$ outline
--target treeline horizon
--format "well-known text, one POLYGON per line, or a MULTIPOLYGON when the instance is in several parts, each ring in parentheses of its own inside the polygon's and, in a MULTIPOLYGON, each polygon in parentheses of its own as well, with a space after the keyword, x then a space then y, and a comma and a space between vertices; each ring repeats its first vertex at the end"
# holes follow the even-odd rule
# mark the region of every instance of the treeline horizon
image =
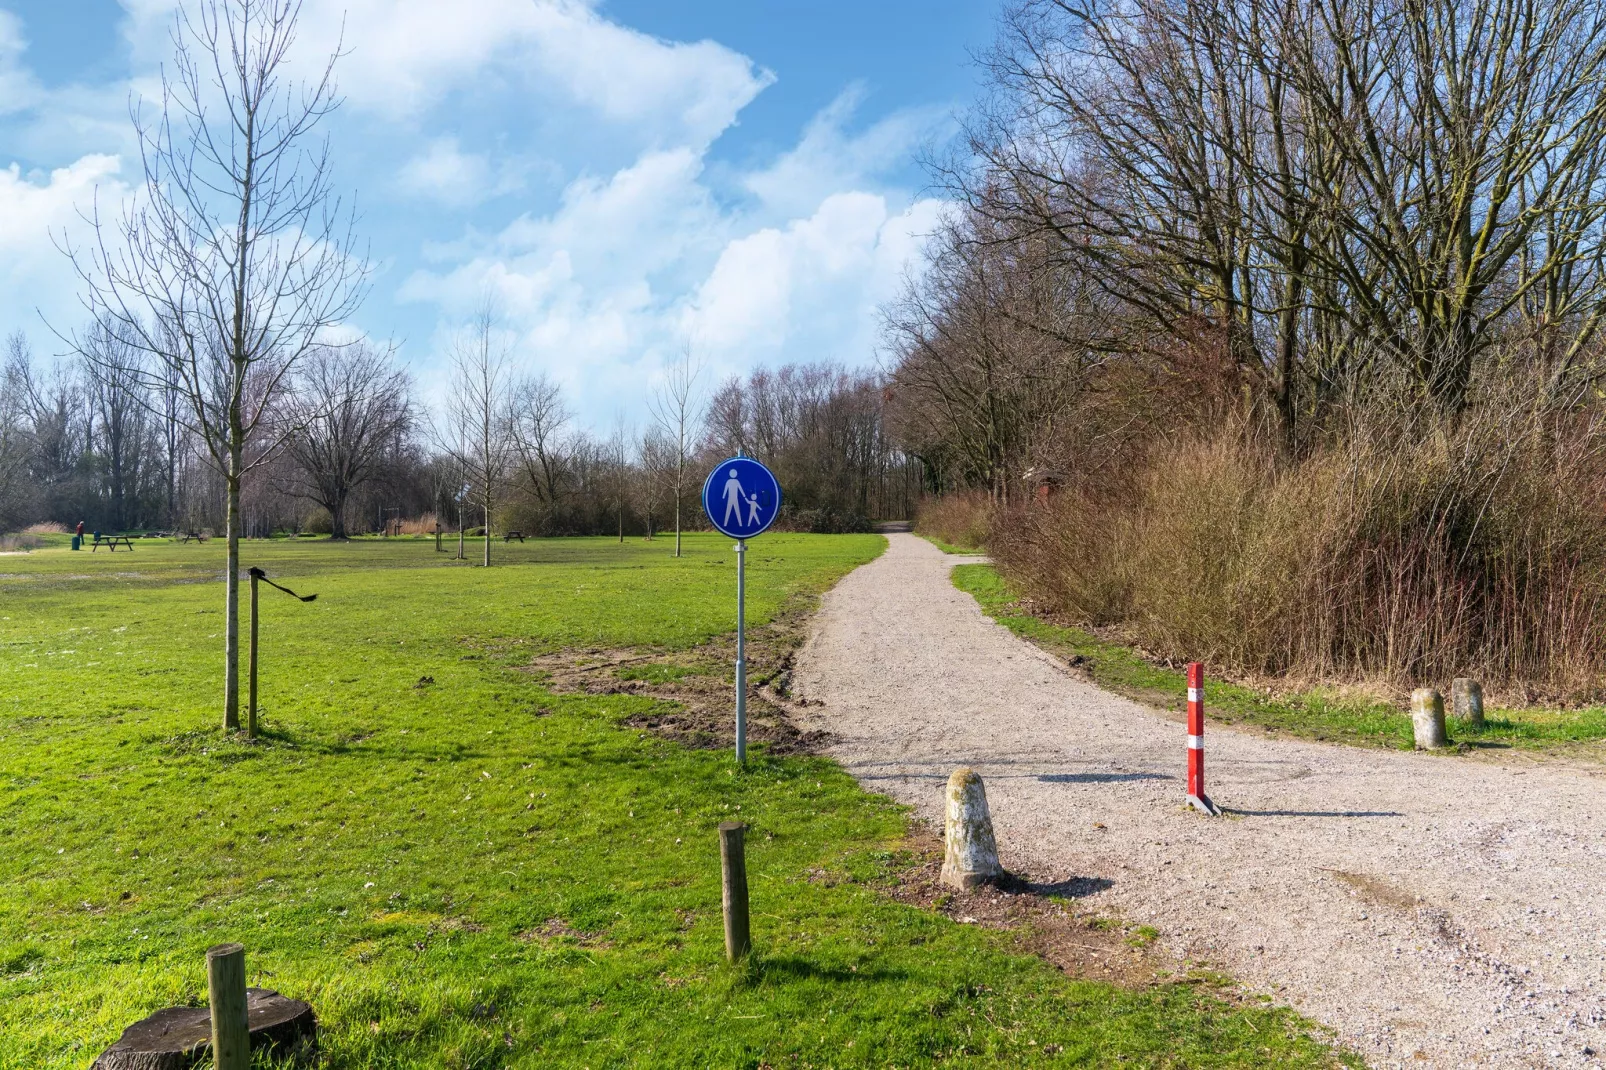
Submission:
MULTIPOLYGON (((688 356, 673 364, 641 427, 617 426, 607 435, 578 425, 559 387, 543 373, 515 374, 510 350, 488 323, 489 350, 470 343, 454 356, 453 396, 460 397, 488 369, 490 422, 479 421, 480 447, 490 447, 492 528, 530 535, 652 535, 674 528, 677 499, 684 531, 708 527, 696 497, 708 469, 737 452, 759 458, 776 470, 785 491, 782 530, 844 532, 868 530, 873 521, 911 517, 922 471, 885 436, 882 377, 826 363, 789 365, 709 384, 688 356)), ((430 412, 419 402, 415 383, 390 354, 366 341, 308 350, 248 447, 263 457, 243 481, 241 504, 244 537, 310 533, 336 536, 485 528, 485 465, 476 459, 473 413, 430 412)), ((51 524, 105 532, 223 530, 227 503, 221 474, 187 419, 177 390, 145 383, 127 367, 138 355, 105 336, 96 342, 98 358, 41 363, 19 331, 7 339, 0 363, 0 533, 51 524)))

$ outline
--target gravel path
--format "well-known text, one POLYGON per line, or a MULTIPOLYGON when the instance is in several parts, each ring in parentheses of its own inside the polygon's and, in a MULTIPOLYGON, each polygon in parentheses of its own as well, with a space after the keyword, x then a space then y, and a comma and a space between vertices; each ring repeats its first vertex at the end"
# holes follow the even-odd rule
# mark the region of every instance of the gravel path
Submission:
POLYGON ((1334 1029, 1373 1066, 1603 1066, 1606 1045, 1606 781, 1599 770, 1513 757, 1502 763, 1279 740, 1214 727, 1206 733, 1208 790, 1233 816, 1214 819, 1182 809, 1185 729, 1166 715, 1103 692, 987 618, 949 579, 956 559, 912 534, 893 534, 886 554, 851 574, 826 596, 793 680, 808 717, 837 738, 830 751, 871 790, 887 793, 940 825, 943 781, 955 766, 972 764, 985 778, 1003 863, 1038 879, 1099 878, 1110 883, 1086 902, 1156 928, 1176 955, 1225 967, 1250 990, 1265 991, 1334 1029))

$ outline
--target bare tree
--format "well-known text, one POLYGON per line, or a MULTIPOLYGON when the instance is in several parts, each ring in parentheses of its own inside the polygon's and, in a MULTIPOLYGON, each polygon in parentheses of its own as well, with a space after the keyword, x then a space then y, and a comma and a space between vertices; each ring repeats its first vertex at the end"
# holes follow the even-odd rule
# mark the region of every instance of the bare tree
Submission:
POLYGON ((26 397, 29 355, 26 339, 20 331, 7 338, 5 363, 0 368, 0 530, 8 530, 14 526, 20 527, 24 513, 25 486, 30 437, 27 418, 28 406, 26 397))
MULTIPOLYGON (((675 443, 659 428, 655 426, 643 432, 638 443, 636 467, 640 483, 639 500, 646 524, 648 541, 653 539, 657 527, 658 515, 667 494, 677 493, 681 485, 685 468, 685 456, 677 451, 675 443)), ((677 544, 679 540, 678 516, 677 514, 677 544)))
POLYGON ((507 470, 510 453, 510 409, 512 388, 509 349, 497 326, 494 305, 488 300, 483 303, 468 331, 459 338, 451 354, 452 375, 446 408, 446 427, 436 436, 462 469, 471 495, 477 498, 483 512, 486 531, 482 566, 491 566, 491 535, 495 504, 507 470))
POLYGON ((303 355, 358 307, 369 265, 355 247, 352 218, 332 191, 327 137, 317 139, 318 124, 340 104, 333 79, 336 52, 304 83, 285 78, 302 0, 207 0, 176 14, 172 35, 174 64, 163 72, 160 108, 153 118, 137 104, 132 113, 143 165, 143 185, 115 222, 102 219, 98 204, 90 218, 96 238, 86 249, 63 242, 84 284, 84 300, 96 322, 112 326, 149 359, 144 372, 152 386, 176 383, 185 403, 185 421, 225 481, 227 539, 224 728, 238 728, 240 490, 247 472, 264 461, 272 448, 247 455, 286 378, 303 355))
POLYGON ((614 429, 605 446, 607 463, 610 470, 610 480, 617 521, 618 538, 620 543, 624 543, 624 515, 630 493, 632 474, 629 453, 629 435, 622 412, 616 415, 614 429))
POLYGON ((670 364, 650 403, 651 414, 660 432, 672 451, 674 462, 672 489, 674 500, 675 532, 675 556, 680 558, 682 551, 682 505, 689 478, 689 464, 702 421, 703 405, 697 385, 702 368, 693 360, 691 347, 688 343, 674 362, 670 364))
POLYGON ((522 378, 513 388, 509 429, 511 441, 526 480, 536 499, 549 511, 558 504, 563 464, 563 433, 573 417, 563 398, 560 386, 543 372, 522 378))
POLYGON ((353 491, 372 480, 382 463, 395 452, 396 443, 412 430, 413 416, 408 375, 391 364, 390 355, 365 343, 341 348, 326 347, 312 351, 296 372, 294 387, 279 410, 287 428, 286 451, 295 468, 288 490, 319 504, 331 514, 331 538, 346 539, 345 507, 353 491))
POLYGON ((93 357, 87 362, 89 397, 96 418, 98 443, 103 467, 103 483, 111 511, 110 517, 113 530, 122 531, 129 526, 132 504, 129 499, 137 495, 142 485, 141 476, 149 458, 149 418, 152 409, 141 374, 141 355, 136 347, 109 325, 102 324, 90 332, 87 339, 93 357))

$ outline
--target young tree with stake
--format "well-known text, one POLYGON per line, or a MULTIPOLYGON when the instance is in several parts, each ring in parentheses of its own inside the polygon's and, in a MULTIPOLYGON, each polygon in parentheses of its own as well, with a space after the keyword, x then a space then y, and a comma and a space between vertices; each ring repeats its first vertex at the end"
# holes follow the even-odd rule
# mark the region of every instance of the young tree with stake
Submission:
POLYGON ((682 551, 682 504, 687 486, 692 477, 690 470, 691 455, 702 416, 702 404, 697 385, 702 368, 693 361, 691 348, 688 344, 682 350, 678 359, 670 365, 650 404, 652 416, 672 452, 673 464, 672 486, 674 498, 675 526, 675 556, 680 558, 682 551))
POLYGON ((245 475, 273 454, 281 440, 261 434, 281 387, 303 356, 357 309, 370 265, 356 248, 352 216, 332 190, 327 137, 318 137, 318 125, 340 104, 332 74, 338 50, 306 82, 286 79, 286 71, 301 10, 301 0, 203 0, 174 16, 172 66, 163 71, 160 104, 154 115, 136 105, 133 116, 143 171, 141 187, 115 221, 102 218, 98 204, 88 217, 95 236, 86 248, 63 244, 84 285, 83 298, 95 322, 129 341, 145 358, 142 373, 153 387, 175 385, 183 400, 185 422, 224 479, 227 503, 224 728, 239 728, 239 542, 243 529, 239 495, 245 475), (247 443, 264 444, 247 456, 247 443))
POLYGON ((483 567, 491 565, 491 535, 494 507, 510 458, 510 419, 512 379, 509 350, 497 327, 494 307, 489 300, 482 305, 468 331, 458 341, 451 354, 452 377, 446 407, 446 426, 436 435, 441 446, 462 469, 471 492, 476 495, 483 510, 485 529, 483 567))

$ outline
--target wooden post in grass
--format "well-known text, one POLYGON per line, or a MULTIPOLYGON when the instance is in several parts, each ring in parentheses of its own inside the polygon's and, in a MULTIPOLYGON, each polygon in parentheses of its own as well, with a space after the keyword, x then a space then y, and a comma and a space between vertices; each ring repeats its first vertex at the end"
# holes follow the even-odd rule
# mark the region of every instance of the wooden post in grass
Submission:
POLYGON ((435 547, 435 552, 439 553, 442 549, 441 540, 441 530, 438 522, 434 525, 435 547))
POLYGON ((722 890, 725 942, 729 961, 735 963, 750 954, 749 900, 745 865, 744 842, 745 825, 738 822, 723 822, 719 826, 722 872, 722 890))
POLYGON ((246 734, 248 738, 254 739, 257 732, 258 687, 258 581, 264 574, 260 568, 249 568, 250 585, 248 676, 248 701, 246 734))
POLYGON ((236 942, 213 946, 206 953, 214 1064, 215 1070, 249 1070, 251 1059, 244 956, 244 947, 236 942))

